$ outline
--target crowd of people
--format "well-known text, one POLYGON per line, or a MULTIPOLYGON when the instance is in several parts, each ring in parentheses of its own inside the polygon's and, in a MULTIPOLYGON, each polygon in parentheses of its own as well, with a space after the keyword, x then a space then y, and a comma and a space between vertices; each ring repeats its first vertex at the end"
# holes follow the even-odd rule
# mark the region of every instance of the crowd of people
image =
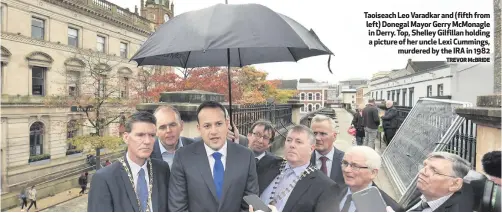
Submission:
MULTIPOLYGON (((126 123, 123 138, 127 146, 127 151, 123 158, 98 171, 92 177, 88 201, 88 212, 102 212, 117 211, 124 212, 147 211, 165 212, 169 211, 226 212, 254 211, 253 207, 247 204, 243 197, 256 194, 272 211, 285 212, 353 212, 357 210, 352 198, 352 194, 372 187, 378 187, 374 181, 381 169, 381 157, 374 149, 374 126, 366 124, 373 122, 376 126, 378 115, 371 111, 361 113, 362 120, 355 122, 359 132, 363 127, 366 140, 358 139, 360 146, 353 146, 344 152, 334 146, 337 134, 335 122, 332 118, 322 115, 313 116, 310 126, 295 125, 288 130, 284 144, 284 156, 280 157, 268 151, 275 140, 275 130, 271 122, 262 119, 254 123, 246 136, 240 136, 236 127, 231 128, 228 114, 224 106, 216 102, 208 101, 201 104, 197 110, 197 128, 201 137, 194 138, 180 137, 184 125, 178 110, 168 105, 160 106, 154 113, 138 112, 129 117, 126 123), (372 122, 363 119, 371 115, 372 122)), ((469 163, 456 155, 443 152, 434 152, 428 156, 419 172, 417 187, 420 194, 410 206, 402 207, 382 190, 378 190, 390 211, 473 211, 462 192, 463 178, 470 169, 469 163)))

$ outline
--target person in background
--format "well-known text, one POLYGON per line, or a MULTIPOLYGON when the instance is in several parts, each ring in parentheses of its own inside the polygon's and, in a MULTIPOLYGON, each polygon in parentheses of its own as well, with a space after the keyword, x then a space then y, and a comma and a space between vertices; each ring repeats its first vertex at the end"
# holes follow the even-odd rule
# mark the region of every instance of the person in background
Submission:
POLYGON ((24 207, 28 207, 27 202, 26 189, 27 188, 23 187, 20 192, 20 196, 19 194, 21 201, 21 210, 22 212, 24 207))
POLYGON ((396 109, 393 105, 394 102, 390 100, 386 100, 386 106, 387 110, 385 112, 384 116, 381 117, 382 121, 382 125, 384 130, 385 137, 387 142, 387 145, 389 145, 396 132, 398 128, 398 124, 397 117, 398 113, 396 109))
POLYGON ((80 177, 79 176, 78 182, 81 188, 81 192, 80 190, 79 195, 83 195, 84 194, 87 187, 88 179, 88 172, 83 173, 80 177))
POLYGON ((38 209, 36 204, 37 196, 37 192, 34 185, 28 190, 28 198, 30 201, 31 202, 29 208, 28 206, 27 213, 30 210, 33 205, 34 205, 36 211, 38 209))
POLYGON ((364 123, 364 121, 362 115, 362 108, 358 108, 357 110, 356 108, 356 113, 354 113, 352 123, 351 121, 351 125, 355 128, 356 131, 355 136, 356 140, 356 144, 359 146, 363 145, 363 141, 365 136, 364 123))
POLYGON ((370 99, 366 107, 364 109, 362 115, 364 122, 365 135, 363 145, 368 146, 374 149, 375 147, 375 141, 377 136, 378 128, 379 124, 380 126, 380 119, 378 115, 378 110, 376 106, 375 105, 375 99, 370 99))
POLYGON ((259 174, 266 172, 267 170, 276 159, 280 159, 281 158, 268 151, 272 144, 274 140, 275 132, 272 124, 268 121, 263 120, 259 120, 252 125, 248 134, 249 147, 253 152, 255 156, 256 162, 257 172, 258 176, 262 176, 259 174))
POLYGON ((110 160, 107 159, 105 163, 105 167, 110 165, 111 164, 110 160))
POLYGON ((501 153, 502 153, 499 149, 499 151, 492 151, 487 153, 483 156, 482 161, 483 169, 485 172, 489 177, 489 179, 500 186, 502 185, 502 181, 501 178, 502 174, 501 169, 501 163, 502 159, 501 158, 501 153))

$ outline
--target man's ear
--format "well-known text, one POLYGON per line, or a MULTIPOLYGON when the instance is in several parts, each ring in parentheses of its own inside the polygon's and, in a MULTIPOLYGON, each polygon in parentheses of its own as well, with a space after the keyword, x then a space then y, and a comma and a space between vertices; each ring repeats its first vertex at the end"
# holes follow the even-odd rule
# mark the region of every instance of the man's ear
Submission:
POLYGON ((128 140, 129 134, 128 132, 124 132, 123 135, 123 141, 127 144, 128 144, 128 140))
POLYGON ((455 178, 449 188, 449 191, 452 192, 456 192, 460 190, 462 188, 463 184, 463 179, 461 178, 455 178))
POLYGON ((181 133, 183 131, 184 123, 185 122, 181 121, 180 122, 181 133))

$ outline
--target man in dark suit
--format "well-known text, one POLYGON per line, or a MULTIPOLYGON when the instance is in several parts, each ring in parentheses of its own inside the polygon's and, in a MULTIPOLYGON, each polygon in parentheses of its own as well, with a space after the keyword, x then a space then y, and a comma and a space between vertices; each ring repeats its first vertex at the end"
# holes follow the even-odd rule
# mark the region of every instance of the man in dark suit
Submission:
POLYGON ((391 144, 390 143, 396 132, 399 127, 397 118, 398 114, 397 110, 393 105, 394 102, 391 100, 387 100, 386 102, 386 106, 387 110, 386 110, 384 115, 381 118, 383 123, 382 124, 384 131, 387 144, 391 144))
MULTIPOLYGON (((428 155, 428 156, 419 172, 417 183, 417 188, 421 195, 419 198, 413 200, 405 209, 411 212, 472 212, 474 208, 473 196, 472 192, 464 191, 463 183, 463 179, 468 173, 471 168, 470 163, 457 155, 445 152, 434 152, 428 155)), ((388 208, 388 211, 393 211, 393 208, 388 208)), ((466 190, 470 187, 465 187, 466 190)))
POLYGON ((227 142, 227 134, 229 122, 225 118, 225 111, 223 106, 216 102, 208 101, 201 104, 197 110, 197 115, 198 123, 197 127, 202 137, 203 142, 197 142, 186 146, 179 150, 175 155, 170 180, 168 201, 170 211, 221 212, 232 211, 230 212, 248 211, 248 206, 243 199, 244 196, 252 194, 258 194, 258 184, 256 170, 256 165, 253 153, 247 148, 232 142, 227 142))
MULTIPOLYGON (((361 191, 371 186, 374 186, 378 188, 372 181, 377 177, 381 164, 381 156, 373 149, 366 146, 354 146, 346 151, 342 161, 342 167, 343 175, 346 184, 341 191, 340 195, 329 205, 335 205, 335 208, 342 212, 356 212, 357 210, 354 203, 351 198, 353 193, 361 191)), ((379 189, 381 195, 387 206, 390 206, 397 211, 402 211, 402 209, 397 202, 384 192, 383 190, 379 189)))
POLYGON ((127 151, 125 156, 112 164, 97 171, 92 179, 90 192, 88 198, 88 212, 138 212, 147 210, 157 212, 164 212, 168 211, 168 204, 166 198, 168 195, 168 182, 170 176, 169 165, 163 161, 149 158, 153 149, 155 139, 156 129, 155 125, 156 121, 154 116, 150 113, 146 112, 137 112, 131 116, 125 125, 125 131, 122 139, 127 143, 127 151))
POLYGON ((315 146, 315 138, 313 132, 307 127, 302 125, 298 125, 291 128, 288 132, 284 150, 286 160, 277 159, 268 170, 259 176, 260 194, 260 198, 267 204, 275 206, 279 212, 329 212, 337 210, 333 205, 329 205, 336 197, 339 191, 337 184, 326 176, 313 165, 310 165, 310 158, 315 146))
POLYGON ((188 138, 180 136, 183 129, 183 122, 180 115, 179 111, 175 108, 169 105, 164 105, 158 107, 154 113, 157 121, 156 125, 157 129, 157 138, 155 142, 153 151, 151 157, 157 159, 162 160, 168 163, 171 168, 174 157, 175 153, 179 148, 193 143, 193 139, 188 138))
POLYGON ((317 167, 317 168, 334 181, 342 186, 344 183, 344 179, 342 173, 341 162, 345 153, 333 146, 336 139, 336 125, 334 120, 324 115, 317 115, 312 118, 311 124, 311 128, 315 135, 316 142, 315 149, 314 153, 312 154, 311 163, 317 167))
POLYGON ((274 129, 271 122, 263 120, 259 120, 252 125, 247 137, 249 142, 248 146, 254 153, 257 166, 257 172, 258 176, 264 173, 269 167, 274 162, 278 159, 280 160, 281 158, 268 151, 274 141, 275 133, 274 129))

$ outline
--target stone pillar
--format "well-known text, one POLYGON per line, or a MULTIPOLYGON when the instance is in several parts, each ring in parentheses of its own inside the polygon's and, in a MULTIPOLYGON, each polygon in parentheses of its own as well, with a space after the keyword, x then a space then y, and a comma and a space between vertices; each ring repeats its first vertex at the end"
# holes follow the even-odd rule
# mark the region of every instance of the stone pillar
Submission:
POLYGON ((476 149, 476 171, 483 172, 482 169, 481 160, 484 154, 490 151, 501 149, 501 94, 496 95, 486 96, 478 96, 477 101, 477 107, 461 108, 455 110, 457 114, 476 123, 477 128, 476 149))
POLYGON ((300 103, 299 98, 300 97, 293 97, 286 103, 291 104, 292 108, 292 123, 296 124, 300 124, 300 121, 302 117, 301 112, 301 108, 303 105, 303 103, 300 103))
MULTIPOLYGON (((160 101, 157 103, 146 103, 138 104, 135 108, 139 111, 148 111, 152 113, 160 106, 165 105, 170 105, 176 108, 180 112, 181 118, 184 123, 184 127, 181 136, 186 137, 193 138, 199 136, 199 133, 197 129, 197 109, 200 104, 205 101, 216 101, 221 103, 225 106, 228 105, 224 103, 224 95, 205 91, 197 90, 187 90, 189 91, 165 92, 161 93, 160 101)), ((233 109, 240 106, 233 104, 233 109)))

